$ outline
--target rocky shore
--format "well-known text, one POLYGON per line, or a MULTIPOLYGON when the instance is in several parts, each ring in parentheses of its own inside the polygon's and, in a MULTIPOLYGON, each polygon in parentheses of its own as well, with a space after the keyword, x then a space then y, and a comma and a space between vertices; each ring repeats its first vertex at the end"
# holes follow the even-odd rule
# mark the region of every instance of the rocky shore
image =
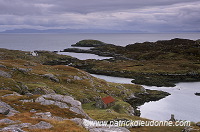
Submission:
MULTIPOLYGON (((86 50, 76 48, 72 48, 64 49, 63 52, 89 53, 98 55, 103 56, 109 56, 114 58, 103 60, 92 60, 76 61, 70 65, 83 70, 92 73, 106 75, 121 77, 126 77, 133 78, 133 83, 138 84, 153 86, 165 86, 170 87, 175 86, 175 83, 181 82, 185 82, 200 81, 200 75, 199 71, 200 67, 200 40, 193 41, 195 40, 182 39, 176 38, 175 39, 162 41, 153 42, 149 42, 130 44, 124 47, 111 44, 107 44, 102 41, 103 45, 94 46, 92 49, 86 50), (112 67, 112 69, 109 68, 112 67)), ((87 44, 88 40, 81 40, 81 47, 88 46, 87 44)), ((79 42, 73 46, 80 47, 79 42)), ((100 41, 93 40, 92 42, 98 43, 100 41)), ((88 42, 91 43, 91 40, 88 42)))

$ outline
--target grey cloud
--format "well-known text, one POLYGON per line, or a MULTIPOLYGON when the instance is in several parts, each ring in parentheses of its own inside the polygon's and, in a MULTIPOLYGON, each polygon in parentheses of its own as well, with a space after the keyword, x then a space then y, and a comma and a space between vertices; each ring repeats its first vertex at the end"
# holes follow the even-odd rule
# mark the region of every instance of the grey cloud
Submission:
POLYGON ((50 9, 54 12, 72 12, 83 13, 87 13, 103 11, 107 11, 122 10, 133 9, 137 9, 145 7, 156 6, 162 6, 175 4, 180 3, 191 2, 195 2, 199 0, 152 0, 111 0, 72 0, 62 1, 58 1, 54 0, 56 1, 51 1, 53 5, 55 6, 50 9))
POLYGON ((199 23, 200 19, 199 14, 200 3, 199 0, 150 0, 100 0, 34 0, 0 0, 0 27, 1 29, 21 27, 45 28, 73 28, 80 29, 78 28, 115 29, 125 30, 140 31, 150 32, 173 31, 180 31, 199 30, 200 25, 199 23))
POLYGON ((123 10, 139 8, 147 7, 152 6, 160 6, 176 4, 178 3, 191 2, 200 1, 198 0, 152 0, 123 0, 0 0, 0 13, 10 13, 17 14, 21 15, 30 13, 31 14, 35 14, 43 12, 46 8, 48 8, 46 13, 48 12, 53 13, 72 12, 83 13, 87 13, 103 11, 123 10), (36 5, 52 5, 51 7, 39 6, 36 5))

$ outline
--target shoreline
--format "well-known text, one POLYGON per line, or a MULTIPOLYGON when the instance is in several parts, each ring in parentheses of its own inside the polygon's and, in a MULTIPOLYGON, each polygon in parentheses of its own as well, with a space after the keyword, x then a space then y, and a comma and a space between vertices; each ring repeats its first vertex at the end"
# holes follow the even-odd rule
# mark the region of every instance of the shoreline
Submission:
POLYGON ((200 62, 200 54, 197 49, 193 49, 189 52, 185 47, 192 45, 192 44, 198 47, 199 43, 199 40, 195 41, 186 39, 180 39, 176 38, 171 40, 165 40, 154 42, 150 42, 138 43, 130 45, 124 46, 126 47, 118 46, 111 44, 106 44, 100 41, 94 40, 83 40, 72 45, 75 47, 86 47, 90 46, 94 47, 88 50, 83 49, 73 48, 64 49, 63 52, 68 51, 66 52, 85 53, 89 53, 101 56, 108 56, 114 58, 103 60, 86 60, 75 62, 72 66, 86 71, 91 73, 98 74, 114 76, 119 77, 126 77, 136 79, 132 81, 137 84, 152 86, 166 86, 168 87, 175 86, 175 83, 180 82, 189 82, 200 81, 200 72, 198 71, 200 62), (182 47, 183 51, 180 51, 180 53, 175 53, 178 51, 172 47, 171 43, 174 43, 175 48, 177 42, 177 46, 182 47), (161 50, 172 49, 169 53, 164 50, 162 54, 159 50, 157 53, 157 49, 163 49, 161 50), (144 55, 142 54, 147 54, 144 59, 136 59, 139 57, 144 55), (115 69, 112 70, 106 67, 112 67, 112 63, 115 69), (159 46, 163 46, 164 43, 166 49, 159 48, 159 46), (189 56, 196 57, 190 60, 189 56), (153 45, 158 45, 158 47, 151 46, 153 45), (162 58, 157 58, 158 56, 162 56, 162 58), (117 67, 117 65, 122 65, 121 67, 117 67), (185 57, 181 57, 186 55, 188 59, 185 57), (167 66, 169 69, 163 68, 167 66), (192 70, 188 70, 190 66, 192 70), (97 43, 97 45, 92 43, 93 42, 97 43), (147 50, 146 53, 143 51, 147 50), (154 58, 149 58, 151 56, 154 58), (193 50, 195 51, 193 54, 193 50), (98 67, 102 67, 101 69, 98 67))

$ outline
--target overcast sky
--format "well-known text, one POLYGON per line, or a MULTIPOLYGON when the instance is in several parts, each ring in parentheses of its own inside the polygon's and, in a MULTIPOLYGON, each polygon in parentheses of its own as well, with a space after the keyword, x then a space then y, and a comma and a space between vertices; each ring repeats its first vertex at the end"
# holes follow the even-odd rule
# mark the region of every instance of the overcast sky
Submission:
POLYGON ((64 29, 68 28, 77 29, 96 29, 119 30, 130 30, 134 32, 144 32, 148 33, 163 32, 193 32, 200 31, 200 0, 0 0, 0 31, 11 29, 27 28, 36 29, 64 29))

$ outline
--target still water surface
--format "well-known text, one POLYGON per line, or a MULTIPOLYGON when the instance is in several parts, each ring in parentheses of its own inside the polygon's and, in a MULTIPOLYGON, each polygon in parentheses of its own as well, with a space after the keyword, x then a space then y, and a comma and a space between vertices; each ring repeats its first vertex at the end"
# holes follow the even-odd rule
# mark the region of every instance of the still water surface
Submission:
MULTIPOLYGON (((153 87, 147 86, 143 86, 144 88, 154 90, 160 90, 168 92, 172 94, 158 101, 154 101, 143 104, 145 105, 140 106, 141 113, 141 117, 142 117, 155 120, 159 120, 163 121, 165 120, 169 120, 171 114, 174 114, 176 119, 181 120, 187 120, 196 122, 200 121, 200 96, 193 95, 195 94, 193 93, 200 92, 200 82, 185 82, 181 83, 177 83, 175 87, 157 87, 151 86, 153 87)), ((103 79, 110 82, 131 84, 132 79, 128 78, 114 77, 109 76, 92 74, 94 76, 98 78, 103 79)))

